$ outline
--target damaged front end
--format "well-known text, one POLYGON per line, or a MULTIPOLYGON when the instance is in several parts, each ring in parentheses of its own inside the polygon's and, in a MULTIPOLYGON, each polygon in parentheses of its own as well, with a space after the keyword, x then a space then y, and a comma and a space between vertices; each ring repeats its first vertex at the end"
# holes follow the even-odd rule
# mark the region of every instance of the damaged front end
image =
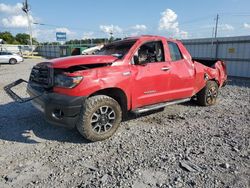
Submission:
POLYGON ((39 95, 33 97, 25 98, 21 97, 15 93, 12 89, 13 88, 23 83, 28 83, 27 81, 22 79, 19 79, 14 82, 4 87, 5 92, 15 101, 21 103, 25 103, 33 100, 34 99, 39 97, 43 95, 43 93, 39 95))
MULTIPOLYGON (((100 57, 98 57, 98 63, 92 63, 88 64, 83 61, 81 65, 78 58, 75 63, 69 62, 69 58, 62 58, 61 61, 62 63, 60 67, 59 59, 52 60, 48 62, 39 63, 33 67, 28 81, 21 79, 15 81, 15 82, 11 83, 4 87, 5 92, 15 101, 20 103, 24 103, 32 100, 42 96, 47 93, 52 92, 53 87, 66 88, 70 89, 75 87, 82 81, 83 77, 81 74, 81 71, 86 71, 92 69, 104 67, 112 65, 112 61, 117 60, 113 56, 110 64, 110 61, 107 63, 100 61, 100 57), (28 94, 33 96, 29 98, 24 98, 20 96, 13 91, 13 88, 23 83, 28 84, 27 88, 28 94), (34 93, 31 94, 30 91, 31 89, 37 91, 38 94, 34 96, 34 93)), ((89 56, 83 59, 88 59, 90 60, 89 56)), ((91 56, 91 59, 93 62, 93 56, 91 56)))
POLYGON ((54 73, 53 69, 50 65, 49 63, 39 63, 33 67, 30 76, 29 81, 23 80, 24 79, 19 79, 12 83, 11 83, 4 87, 5 92, 15 101, 20 103, 24 103, 35 99, 41 96, 45 93, 52 89, 52 88, 54 84, 54 73), (38 95, 27 98, 24 98, 20 96, 13 91, 13 88, 23 83, 24 83, 25 83, 29 85, 32 84, 32 87, 40 92, 39 93, 38 95))
POLYGON ((20 79, 4 87, 4 89, 9 96, 16 102, 23 103, 31 101, 33 106, 44 114, 47 121, 51 123, 63 126, 70 128, 74 128, 74 126, 81 108, 84 102, 85 98, 84 96, 70 96, 54 92, 53 87, 72 88, 79 84, 83 78, 81 75, 73 76, 77 71, 86 70, 86 68, 77 66, 78 67, 71 67, 64 69, 53 68, 52 63, 39 63, 33 67, 30 76, 29 81, 24 80, 20 79), (17 89, 16 86, 20 85, 21 88, 23 83, 27 84, 27 92, 30 97, 28 98, 24 98, 16 94, 17 89))

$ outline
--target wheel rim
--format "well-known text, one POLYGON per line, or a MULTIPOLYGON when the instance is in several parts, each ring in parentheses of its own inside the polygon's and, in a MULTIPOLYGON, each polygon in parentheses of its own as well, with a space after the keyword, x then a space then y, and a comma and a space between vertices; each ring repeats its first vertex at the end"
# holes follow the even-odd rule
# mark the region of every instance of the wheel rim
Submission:
POLYGON ((15 64, 16 62, 16 60, 15 59, 11 59, 10 62, 11 64, 15 64))
POLYGON ((94 112, 91 118, 91 122, 92 130, 97 133, 100 134, 102 134, 108 132, 113 126, 116 116, 115 112, 112 107, 108 106, 100 106, 97 111, 94 112))
POLYGON ((206 100, 208 104, 213 104, 215 101, 217 97, 218 93, 216 87, 211 87, 208 91, 207 97, 206 100))

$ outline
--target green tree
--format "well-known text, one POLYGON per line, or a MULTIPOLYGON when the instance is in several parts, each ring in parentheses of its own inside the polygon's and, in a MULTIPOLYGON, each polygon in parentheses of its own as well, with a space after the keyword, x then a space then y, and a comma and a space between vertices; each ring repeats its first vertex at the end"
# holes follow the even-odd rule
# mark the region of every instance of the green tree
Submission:
POLYGON ((113 42, 115 39, 112 35, 109 39, 109 43, 113 42))
MULTIPOLYGON (((27 45, 30 44, 30 35, 25 33, 18 33, 15 38, 17 42, 18 42, 23 45, 27 45)), ((33 37, 32 39, 32 43, 34 44, 38 44, 38 43, 33 37)))
POLYGON ((15 40, 11 43, 14 45, 20 45, 20 43, 16 40, 15 40))
POLYGON ((4 40, 7 44, 11 44, 15 41, 15 37, 9 32, 5 31, 6 32, 0 32, 0 38, 4 40))
POLYGON ((79 40, 75 39, 76 40, 70 40, 65 43, 66 45, 75 44, 79 44, 77 45, 81 44, 83 45, 86 44, 91 44, 91 39, 92 41, 92 43, 95 45, 104 44, 105 42, 109 42, 114 41, 121 40, 121 38, 114 38, 114 37, 110 39, 104 38, 99 38, 79 40))
POLYGON ((18 33, 15 38, 16 38, 16 42, 17 41, 21 44, 29 45, 27 44, 29 44, 30 36, 28 34, 24 33, 18 33))

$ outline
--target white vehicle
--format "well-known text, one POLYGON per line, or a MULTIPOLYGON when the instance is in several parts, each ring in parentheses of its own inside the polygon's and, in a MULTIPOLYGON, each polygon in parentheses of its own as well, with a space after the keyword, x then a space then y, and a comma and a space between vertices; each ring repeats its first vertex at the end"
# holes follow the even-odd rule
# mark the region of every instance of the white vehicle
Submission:
POLYGON ((92 47, 84 50, 82 51, 82 55, 92 55, 97 51, 99 51, 102 47, 103 49, 104 45, 100 45, 98 46, 92 47))
POLYGON ((9 52, 4 51, 0 51, 0 63, 7 63, 14 64, 19 63, 24 61, 23 57, 20 56, 20 55, 9 52))

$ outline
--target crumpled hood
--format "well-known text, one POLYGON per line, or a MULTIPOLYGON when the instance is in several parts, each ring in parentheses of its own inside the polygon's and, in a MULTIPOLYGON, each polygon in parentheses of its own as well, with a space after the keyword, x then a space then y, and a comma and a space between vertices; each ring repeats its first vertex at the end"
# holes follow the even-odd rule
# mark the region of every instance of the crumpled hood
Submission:
POLYGON ((83 56, 85 55, 80 55, 78 56, 73 56, 61 58, 53 59, 47 62, 51 63, 51 66, 54 68, 68 68, 74 66, 81 65, 98 64, 104 64, 111 63, 119 59, 113 56, 103 55, 89 55, 83 56))

